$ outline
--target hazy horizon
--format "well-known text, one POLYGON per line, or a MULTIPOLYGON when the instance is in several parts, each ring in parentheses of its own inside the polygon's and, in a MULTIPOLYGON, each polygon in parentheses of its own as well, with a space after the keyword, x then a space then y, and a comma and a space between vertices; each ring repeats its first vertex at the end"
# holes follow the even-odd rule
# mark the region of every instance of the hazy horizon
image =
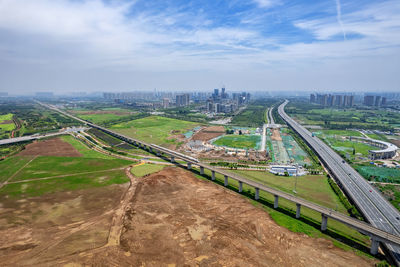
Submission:
POLYGON ((363 92, 400 91, 400 52, 400 2, 391 0, 385 1, 354 1, 348 2, 336 0, 315 1, 305 0, 291 1, 285 0, 207 1, 200 3, 193 1, 138 1, 64 0, 59 1, 41 0, 32 1, 16 0, 0 0, 0 91, 12 94, 24 94, 45 91, 57 93, 67 92, 126 91, 174 91, 207 91, 224 86, 231 91, 286 91, 363 92))

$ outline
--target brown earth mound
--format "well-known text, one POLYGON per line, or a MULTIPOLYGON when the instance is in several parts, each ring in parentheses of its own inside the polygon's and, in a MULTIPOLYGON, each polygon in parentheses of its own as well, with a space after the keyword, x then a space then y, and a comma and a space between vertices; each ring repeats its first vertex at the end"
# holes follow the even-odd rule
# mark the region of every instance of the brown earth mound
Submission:
POLYGON ((282 141, 282 138, 280 134, 279 129, 272 129, 272 133, 271 140, 278 141, 282 141))
POLYGON ((1 124, 10 124, 14 122, 11 120, 5 120, 1 122, 0 123, 1 124))
POLYGON ((314 239, 302 234, 297 234, 277 225, 266 212, 252 205, 245 199, 237 194, 209 182, 197 179, 190 173, 184 170, 175 168, 167 168, 162 171, 140 180, 137 186, 135 195, 125 216, 124 226, 120 248, 115 247, 100 251, 84 258, 79 259, 78 263, 109 266, 115 264, 122 266, 364 266, 373 265, 373 260, 362 258, 351 252, 347 252, 335 247, 332 242, 324 239, 314 239))
POLYGON ((46 140, 40 141, 36 141, 33 143, 27 145, 24 150, 23 150, 17 155, 24 156, 30 155, 39 156, 58 156, 75 157, 79 157, 83 155, 78 151, 70 144, 64 141, 59 138, 53 138, 46 140))
POLYGON ((195 140, 208 141, 219 136, 224 134, 225 132, 225 128, 222 126, 211 126, 202 129, 193 135, 192 140, 195 140))
POLYGON ((132 177, 135 191, 132 198, 126 185, 113 186, 53 194, 19 201, 0 197, 0 261, 2 266, 368 266, 374 264, 374 260, 360 257, 351 252, 342 250, 333 246, 332 242, 324 239, 314 239, 302 234, 297 234, 277 225, 266 212, 254 206, 246 199, 239 195, 213 183, 195 178, 192 173, 181 169, 170 167, 147 177, 138 179, 132 177), (120 241, 109 245, 110 227, 118 213, 124 214, 122 233, 120 241), (126 213, 121 213, 126 205, 126 213))

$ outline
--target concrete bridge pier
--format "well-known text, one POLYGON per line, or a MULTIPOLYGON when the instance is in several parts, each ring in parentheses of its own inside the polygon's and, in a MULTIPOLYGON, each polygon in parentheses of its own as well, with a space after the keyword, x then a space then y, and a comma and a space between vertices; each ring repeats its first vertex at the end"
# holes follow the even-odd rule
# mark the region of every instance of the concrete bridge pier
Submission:
POLYGON ((172 164, 173 163, 175 162, 174 157, 175 156, 171 156, 170 161, 171 159, 172 164))
POLYGON ((279 196, 278 195, 274 195, 275 198, 274 203, 274 207, 275 209, 279 207, 279 196))
POLYGON ((255 188, 255 200, 259 200, 259 188, 255 188))
POLYGON ((148 150, 151 154, 152 152, 152 148, 150 147, 148 147, 148 150))
POLYGON ((187 164, 187 168, 189 171, 192 167, 192 165, 189 161, 187 164))
POLYGON ((214 182, 215 178, 215 171, 212 171, 212 179, 214 182))
POLYGON ((322 215, 321 230, 322 231, 326 231, 327 229, 327 225, 328 217, 324 214, 320 214, 322 215))
POLYGON ((133 141, 134 146, 137 146, 137 142, 135 141, 133 141))
POLYGON ((243 189, 243 182, 239 181, 239 193, 242 193, 243 189))
POLYGON ((200 166, 200 174, 203 175, 204 175, 204 167, 200 166))
POLYGON ((156 153, 157 156, 160 156, 161 155, 160 151, 157 150, 156 153))
POLYGON ((299 219, 301 215, 301 204, 296 203, 296 218, 299 219))
POLYGON ((224 178, 224 185, 225 187, 228 186, 228 176, 225 175, 224 178))
POLYGON ((378 253, 379 245, 379 241, 375 239, 377 238, 372 237, 371 240, 371 245, 370 252, 372 255, 376 255, 378 253))

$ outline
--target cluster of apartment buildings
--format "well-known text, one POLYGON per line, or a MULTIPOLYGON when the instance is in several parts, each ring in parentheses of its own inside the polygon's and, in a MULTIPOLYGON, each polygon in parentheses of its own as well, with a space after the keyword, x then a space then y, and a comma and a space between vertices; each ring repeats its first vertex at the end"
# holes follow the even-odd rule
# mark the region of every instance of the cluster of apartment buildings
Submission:
POLYGON ((232 97, 230 97, 225 88, 221 88, 221 92, 219 89, 215 89, 212 95, 208 98, 206 102, 206 106, 207 112, 212 113, 231 113, 236 111, 239 107, 241 105, 248 103, 250 100, 250 94, 245 92, 239 93, 232 93, 232 97))
POLYGON ((321 105, 325 107, 335 107, 333 106, 340 107, 350 107, 354 106, 354 95, 350 95, 330 94, 311 94, 310 97, 310 103, 315 103, 321 105))
POLYGON ((388 98, 377 95, 365 95, 364 98, 364 105, 369 106, 373 106, 377 107, 384 106, 387 104, 387 99, 388 98))

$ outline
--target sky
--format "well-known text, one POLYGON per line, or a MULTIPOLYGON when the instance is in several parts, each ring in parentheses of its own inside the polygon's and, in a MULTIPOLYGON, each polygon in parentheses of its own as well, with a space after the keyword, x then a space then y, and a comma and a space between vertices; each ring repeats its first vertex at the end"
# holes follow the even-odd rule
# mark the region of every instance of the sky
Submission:
POLYGON ((142 90, 207 91, 224 86, 229 90, 270 91, 290 90, 341 91, 400 91, 400 0, 377 1, 357 0, 206 0, 202 1, 176 0, 0 0, 0 92, 27 93, 39 91, 67 92, 96 91, 125 91, 142 90))

